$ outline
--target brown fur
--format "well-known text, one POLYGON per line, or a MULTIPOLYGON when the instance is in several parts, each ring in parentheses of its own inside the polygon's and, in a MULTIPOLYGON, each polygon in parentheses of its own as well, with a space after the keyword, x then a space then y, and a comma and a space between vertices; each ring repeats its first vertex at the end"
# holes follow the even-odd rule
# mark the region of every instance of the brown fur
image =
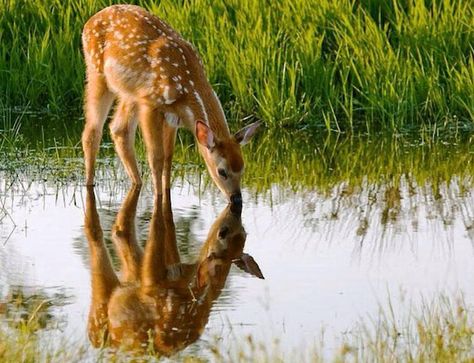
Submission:
POLYGON ((239 173, 243 170, 244 163, 240 149, 240 145, 233 139, 229 139, 229 140, 218 142, 215 147, 217 151, 224 159, 228 160, 231 170, 235 173, 239 173))

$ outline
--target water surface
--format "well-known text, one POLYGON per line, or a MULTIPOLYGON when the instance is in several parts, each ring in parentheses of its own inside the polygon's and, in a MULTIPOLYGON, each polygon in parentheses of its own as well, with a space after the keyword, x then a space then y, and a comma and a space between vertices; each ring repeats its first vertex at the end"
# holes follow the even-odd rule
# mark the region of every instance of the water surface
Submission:
MULTIPOLYGON (((466 172, 454 171, 449 174, 449 164, 438 163, 434 178, 426 167, 408 169, 402 165, 415 165, 401 160, 393 170, 401 169, 398 174, 362 170, 356 178, 345 178, 340 168, 334 171, 339 177, 301 166, 303 174, 318 173, 320 183, 303 182, 297 188, 282 181, 244 189, 242 219, 247 235, 244 251, 254 257, 266 280, 256 279, 234 266, 230 271, 224 288, 213 304, 208 323, 200 339, 184 351, 209 357, 215 344, 224 350, 238 339, 251 334, 256 341, 272 344, 278 338, 279 349, 286 352, 311 346, 318 342, 323 331, 328 353, 349 334, 361 317, 373 316, 390 300, 395 311, 406 314, 404 302, 416 305, 442 293, 455 297, 462 295, 468 304, 474 304, 474 200, 470 164, 466 166, 466 172)), ((51 308, 54 323, 48 334, 61 334, 81 341, 87 338, 87 318, 91 300, 90 253, 84 230, 86 190, 79 182, 60 183, 33 175, 3 171, 0 177, 1 214, 0 233, 0 297, 4 303, 19 289, 26 294, 39 294, 58 303, 51 308)), ((178 249, 183 262, 195 262, 211 226, 227 204, 195 169, 184 167, 185 172, 177 170, 171 194, 178 249)), ((128 191, 128 183, 122 171, 111 163, 102 169, 95 189, 97 208, 107 248, 117 269, 119 262, 111 241, 111 227, 128 191)), ((142 190, 138 201, 136 225, 139 244, 147 239, 153 207, 153 199, 149 181, 142 190)), ((364 159, 377 165, 378 157, 364 159)), ((409 152, 407 159, 422 160, 409 152)))

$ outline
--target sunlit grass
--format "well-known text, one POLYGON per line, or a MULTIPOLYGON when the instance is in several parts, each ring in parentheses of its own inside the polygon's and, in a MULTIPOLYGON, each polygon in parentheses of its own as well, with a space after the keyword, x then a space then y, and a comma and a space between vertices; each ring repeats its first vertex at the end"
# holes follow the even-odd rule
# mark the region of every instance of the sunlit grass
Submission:
POLYGON ((387 362, 396 360, 400 361, 433 362, 468 362, 474 360, 474 347, 473 343, 474 335, 474 311, 462 302, 454 303, 445 297, 438 301, 424 302, 421 306, 410 311, 407 318, 401 318, 400 312, 396 312, 391 304, 380 311, 379 315, 373 318, 370 323, 364 322, 353 332, 353 336, 347 344, 347 355, 359 358, 362 361, 368 361, 387 362))
MULTIPOLYGON (((182 2, 168 0, 160 1, 130 1, 139 4, 165 19, 196 45, 202 55, 210 78, 223 102, 231 124, 236 126, 243 117, 250 116, 263 120, 269 129, 293 128, 310 128, 314 130, 367 132, 412 130, 425 132, 432 138, 443 132, 455 133, 472 132, 474 112, 474 62, 472 45, 474 41, 474 6, 470 0, 418 0, 398 1, 366 0, 362 1, 298 0, 272 2, 257 0, 197 0, 182 2)), ((61 115, 56 122, 70 125, 71 119, 65 112, 81 113, 84 68, 80 45, 81 27, 92 14, 115 1, 98 0, 58 1, 20 1, 0 0, 0 97, 3 107, 28 107, 61 115)))
POLYGON ((0 361, 7 363, 20 362, 58 362, 62 361, 75 362, 83 361, 88 351, 88 346, 72 344, 65 336, 61 338, 61 342, 42 338, 46 334, 59 329, 59 317, 51 310, 56 306, 61 306, 68 303, 68 297, 61 293, 48 294, 40 289, 33 293, 26 293, 22 286, 11 287, 7 296, 0 296, 0 361))
MULTIPOLYGON (((179 361, 192 362, 212 361, 221 362, 281 362, 288 361, 311 362, 392 362, 396 361, 413 362, 471 362, 474 357, 474 324, 472 307, 461 299, 455 300, 442 296, 429 301, 424 301, 418 305, 403 303, 395 308, 390 300, 382 306, 377 314, 362 319, 348 330, 346 334, 338 338, 339 343, 331 349, 327 349, 324 337, 318 338, 316 332, 314 345, 297 347, 292 351, 285 351, 278 339, 274 344, 263 343, 250 336, 237 337, 227 346, 217 343, 208 342, 199 357, 185 352, 178 354, 179 361)), ((47 336, 40 337, 37 322, 38 315, 30 315, 27 323, 21 322, 11 329, 0 323, 0 360, 6 363, 47 361, 52 362, 66 361, 77 362, 88 360, 99 362, 125 362, 133 359, 139 361, 154 362, 159 360, 159 356, 149 355, 140 357, 121 352, 113 352, 107 349, 93 350, 88 343, 83 341, 75 343, 65 338, 61 344, 49 344, 47 336)), ((45 302, 40 300, 33 300, 31 308, 33 312, 41 309, 45 302)))
MULTIPOLYGON (((421 185, 430 184, 434 189, 455 180, 467 188, 472 187, 474 168, 474 147, 470 138, 452 138, 443 142, 433 142, 427 137, 398 137, 382 134, 377 137, 334 136, 318 137, 306 134, 304 130, 293 132, 273 132, 267 129, 261 132, 253 142, 243 148, 246 165, 243 184, 249 190, 260 193, 270 190, 273 185, 295 191, 313 189, 329 192, 336 184, 345 183, 350 188, 359 187, 364 184, 388 184, 397 186, 402 179, 421 185)), ((83 183, 83 156, 80 142, 80 130, 69 130, 69 135, 65 136, 61 128, 46 140, 44 135, 54 121, 44 121, 44 127, 18 129, 20 124, 30 124, 36 120, 10 119, 11 128, 3 131, 0 138, 2 152, 0 169, 12 176, 21 175, 30 180, 42 180, 59 183, 83 183)), ((173 163, 173 179, 178 179, 193 175, 202 175, 205 187, 212 184, 202 160, 188 131, 179 131, 173 163)), ((128 181, 111 142, 106 136, 102 144, 99 160, 98 171, 99 179, 103 169, 105 179, 128 181)), ((147 182, 148 176, 148 167, 142 142, 139 137, 136 143, 138 157, 147 182)))

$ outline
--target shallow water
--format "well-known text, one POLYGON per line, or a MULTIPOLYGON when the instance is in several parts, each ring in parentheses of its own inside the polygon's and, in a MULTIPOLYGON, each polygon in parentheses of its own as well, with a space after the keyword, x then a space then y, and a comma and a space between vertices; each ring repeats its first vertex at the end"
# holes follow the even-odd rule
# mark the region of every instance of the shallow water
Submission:
MULTIPOLYGON (((208 322, 200 339, 184 351, 205 356, 211 355, 211 347, 216 344, 224 350, 242 336, 252 335, 255 340, 270 344, 278 338, 280 351, 287 352, 313 346, 324 330, 326 352, 330 351, 348 335, 361 317, 376 316, 380 307, 390 301, 395 311, 403 313, 404 301, 416 305, 441 293, 456 297, 462 295, 468 304, 474 303, 474 198, 470 180, 454 176, 447 182, 438 182, 435 188, 428 178, 422 185, 406 176, 398 180, 385 179, 378 183, 363 181, 357 186, 341 182, 323 191, 306 187, 295 191, 276 184, 259 192, 247 190, 243 193, 244 204, 242 222, 247 234, 244 251, 252 256, 261 268, 265 280, 255 278, 232 266, 220 296, 214 301, 208 322)), ((48 182, 2 174, 0 190, 1 201, 0 246, 0 297, 5 302, 18 287, 27 294, 38 294, 59 302, 50 309, 57 329, 49 330, 49 334, 60 334, 82 341, 87 335, 87 320, 91 299, 90 253, 84 229, 86 189, 78 184, 58 185, 48 182)), ((200 177, 188 173, 186 177, 175 181, 171 194, 178 248, 183 262, 195 262, 212 224, 226 205, 224 200, 210 188, 202 188, 200 177)), ((97 208, 107 247, 117 269, 118 260, 110 239, 112 225, 127 192, 127 184, 122 175, 114 173, 104 175, 96 188, 97 208)), ((154 198, 147 182, 139 197, 136 222, 138 242, 147 240, 154 198)))

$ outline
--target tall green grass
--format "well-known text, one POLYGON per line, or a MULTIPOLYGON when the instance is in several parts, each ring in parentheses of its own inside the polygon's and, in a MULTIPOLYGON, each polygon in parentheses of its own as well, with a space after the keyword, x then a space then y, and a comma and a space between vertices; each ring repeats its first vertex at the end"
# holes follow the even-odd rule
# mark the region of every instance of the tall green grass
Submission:
MULTIPOLYGON (((154 1, 134 1, 165 19, 196 45, 202 55, 210 78, 223 102, 231 124, 248 115, 263 120, 269 128, 308 128, 357 132, 429 130, 435 133, 445 130, 472 130, 474 117, 474 3, 469 0, 284 0, 276 2, 267 0, 226 0, 154 1)), ((3 107, 29 107, 36 110, 48 110, 61 115, 67 110, 77 115, 80 111, 84 77, 84 68, 80 47, 81 29, 87 18, 113 1, 69 0, 22 1, 0 0, 0 102, 3 107)), ((63 116, 60 122, 71 123, 71 118, 63 116)))

